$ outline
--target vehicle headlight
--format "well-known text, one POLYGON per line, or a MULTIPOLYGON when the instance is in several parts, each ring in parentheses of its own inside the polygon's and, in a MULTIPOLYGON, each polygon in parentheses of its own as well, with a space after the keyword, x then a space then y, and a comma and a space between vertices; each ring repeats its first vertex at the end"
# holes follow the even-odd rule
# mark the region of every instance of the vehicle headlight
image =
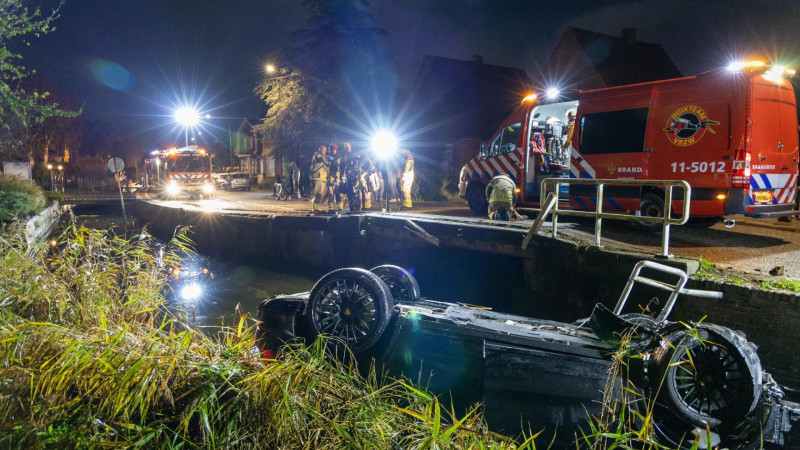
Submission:
POLYGON ((213 185, 209 184, 204 184, 202 187, 202 191, 207 194, 209 194, 213 192, 214 190, 213 185))
POLYGON ((180 191, 180 186, 176 183, 173 181, 167 185, 167 193, 171 195, 175 195, 179 193, 180 191))

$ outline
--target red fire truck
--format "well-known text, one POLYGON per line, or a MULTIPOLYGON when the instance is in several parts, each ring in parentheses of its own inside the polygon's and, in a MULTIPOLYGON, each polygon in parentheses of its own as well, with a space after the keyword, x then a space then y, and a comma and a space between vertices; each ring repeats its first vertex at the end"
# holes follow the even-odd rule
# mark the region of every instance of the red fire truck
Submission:
MULTIPOLYGON (((566 94, 530 96, 507 118, 477 156, 466 163, 461 171, 459 187, 461 197, 467 199, 472 210, 483 216, 488 211, 484 188, 494 175, 506 173, 518 184, 518 204, 521 208, 538 206, 542 178, 685 180, 691 187, 690 217, 702 223, 711 223, 725 216, 778 217, 798 214, 796 203, 798 175, 798 123, 794 92, 788 77, 794 76, 794 71, 757 62, 749 62, 688 77, 566 94), (564 148, 569 114, 576 116, 570 148, 564 148)), ((660 215, 664 212, 664 193, 658 186, 646 187, 626 185, 605 187, 604 211, 627 211, 635 214, 660 215)), ((587 184, 569 186, 569 192, 561 192, 562 204, 576 209, 595 210, 596 186, 587 184)), ((675 202, 672 206, 672 212, 681 210, 675 202)))
POLYGON ((159 198, 175 198, 187 196, 191 198, 211 197, 215 190, 214 184, 211 176, 212 168, 210 155, 203 149, 195 145, 180 148, 164 150, 154 150, 145 159, 145 178, 144 183, 147 188, 154 190, 159 198))

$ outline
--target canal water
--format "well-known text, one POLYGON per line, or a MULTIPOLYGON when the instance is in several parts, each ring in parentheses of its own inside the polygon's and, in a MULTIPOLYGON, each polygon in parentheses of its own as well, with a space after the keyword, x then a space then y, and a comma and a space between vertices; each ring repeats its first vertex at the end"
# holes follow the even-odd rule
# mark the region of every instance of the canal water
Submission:
MULTIPOLYGON (((183 266, 177 270, 173 269, 178 275, 166 297, 171 304, 184 314, 188 323, 200 327, 232 326, 240 313, 246 313, 254 318, 260 301, 275 295, 301 292, 310 290, 316 279, 305 275, 273 268, 268 268, 258 262, 228 257, 223 261, 201 255, 185 257, 183 266)), ((74 207, 73 213, 77 223, 93 229, 108 229, 119 235, 127 234, 131 235, 141 232, 135 217, 128 214, 128 228, 125 228, 120 208, 108 207, 74 207)))

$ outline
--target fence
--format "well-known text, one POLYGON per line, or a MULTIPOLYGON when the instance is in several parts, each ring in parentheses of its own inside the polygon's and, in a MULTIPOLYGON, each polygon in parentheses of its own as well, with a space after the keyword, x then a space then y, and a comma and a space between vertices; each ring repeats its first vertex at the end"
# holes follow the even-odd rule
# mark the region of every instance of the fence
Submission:
POLYGON ((686 223, 689 217, 690 206, 691 188, 687 182, 682 180, 639 180, 547 178, 542 181, 541 195, 543 199, 540 212, 531 227, 522 244, 522 249, 527 248, 533 236, 537 234, 547 216, 552 214, 552 237, 557 237, 558 215, 589 217, 595 218, 595 245, 600 247, 600 237, 603 218, 628 221, 633 220, 645 223, 662 223, 662 253, 656 256, 666 258, 670 257, 668 250, 671 225, 681 225, 686 223), (664 190, 664 204, 663 213, 661 217, 641 216, 632 217, 629 213, 612 213, 604 212, 604 189, 606 185, 620 185, 647 186, 664 190), (595 185, 597 190, 596 207, 595 211, 590 211, 570 209, 559 209, 559 192, 561 185, 574 185, 572 184, 595 185), (676 186, 683 189, 682 209, 679 219, 672 217, 673 190, 676 186))
MULTIPOLYGON (((119 192, 116 180, 112 179, 75 178, 67 180, 64 184, 64 190, 67 192, 86 192, 109 193, 114 193, 119 192)), ((126 185, 123 182, 123 189, 126 185)))

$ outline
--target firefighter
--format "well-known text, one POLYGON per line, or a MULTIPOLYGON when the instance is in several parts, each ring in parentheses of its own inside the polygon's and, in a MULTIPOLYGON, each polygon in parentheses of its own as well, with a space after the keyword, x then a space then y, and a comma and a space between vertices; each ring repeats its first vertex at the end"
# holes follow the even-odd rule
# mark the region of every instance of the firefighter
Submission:
POLYGON ((560 156, 562 161, 567 161, 570 155, 572 146, 576 112, 570 109, 567 113, 568 124, 565 132, 566 138, 562 145, 561 150, 562 154, 560 156))
POLYGON ((506 174, 499 174, 492 178, 486 189, 486 196, 489 202, 488 213, 489 218, 493 220, 525 220, 527 217, 518 213, 514 208, 516 186, 513 180, 506 174))
POLYGON ((361 206, 360 197, 358 194, 358 187, 361 177, 361 164, 360 157, 352 151, 352 145, 348 142, 344 142, 344 154, 342 157, 342 162, 339 171, 343 171, 342 188, 347 197, 350 211, 361 211, 361 206))
POLYGON ((312 157, 309 178, 313 184, 312 210, 312 214, 324 211, 322 205, 325 200, 329 198, 328 193, 329 160, 327 156, 327 147, 324 145, 320 145, 317 152, 312 157))
POLYGON ((291 183, 291 190, 294 194, 297 199, 301 199, 300 181, 301 177, 300 173, 300 169, 296 161, 292 160, 290 163, 291 183))
POLYGON ((343 209, 343 204, 340 205, 338 198, 338 194, 340 181, 339 174, 339 169, 340 159, 338 155, 338 144, 332 143, 328 145, 329 152, 328 156, 329 164, 328 189, 329 205, 329 209, 339 210, 343 209))
POLYGON ((410 209, 412 206, 411 190, 414 179, 414 160, 413 156, 409 150, 402 150, 406 156, 405 166, 400 177, 400 184, 403 197, 403 206, 399 209, 410 209))
POLYGON ((373 187, 369 180, 371 172, 374 170, 374 165, 371 160, 367 155, 362 155, 359 157, 360 169, 359 180, 356 187, 358 196, 363 210, 372 209, 372 195, 373 187))

